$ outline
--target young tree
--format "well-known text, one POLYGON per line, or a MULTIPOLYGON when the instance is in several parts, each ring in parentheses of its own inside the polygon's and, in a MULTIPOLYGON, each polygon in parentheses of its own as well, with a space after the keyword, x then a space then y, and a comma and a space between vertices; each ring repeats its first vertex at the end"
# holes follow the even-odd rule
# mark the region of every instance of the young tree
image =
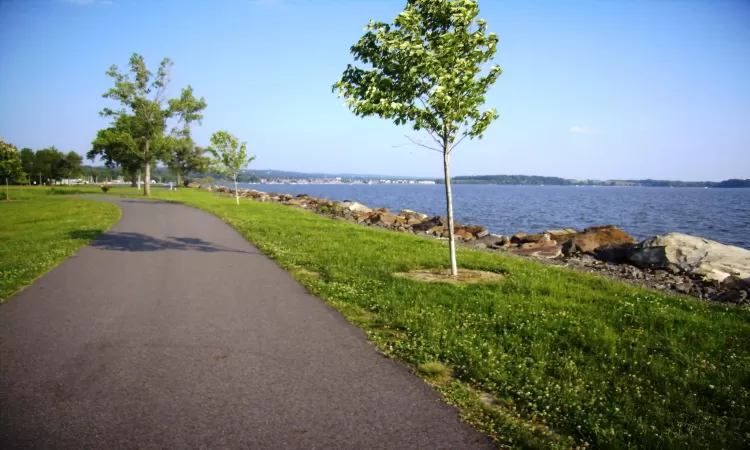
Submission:
POLYGON ((207 107, 204 98, 196 99, 190 86, 182 90, 180 98, 166 100, 167 88, 170 82, 169 72, 173 62, 167 58, 163 59, 156 74, 149 71, 142 56, 136 53, 129 59, 130 74, 120 72, 114 64, 106 74, 114 79, 116 85, 102 96, 119 101, 122 105, 122 109, 116 111, 105 107, 100 114, 107 117, 113 117, 115 121, 122 116, 128 116, 132 118, 128 128, 134 145, 120 148, 129 152, 128 160, 135 159, 139 161, 145 175, 144 195, 150 196, 150 167, 159 160, 163 160, 168 146, 159 144, 167 128, 167 120, 177 116, 183 123, 202 119, 201 111, 207 107))
POLYGON ((22 167, 22 163, 21 156, 16 147, 0 138, 0 178, 6 185, 6 199, 10 199, 9 195, 8 184, 11 182, 20 182, 25 176, 22 167))
POLYGON ((246 150, 246 142, 239 143, 236 137, 226 131, 218 131, 212 135, 210 139, 212 145, 206 150, 215 157, 212 163, 213 169, 217 172, 229 176, 233 179, 235 187, 235 194, 237 205, 239 205, 239 198, 237 190, 237 175, 251 162, 257 157, 254 156, 248 157, 246 150))
POLYGON ((479 8, 476 0, 408 0, 406 7, 395 19, 393 24, 371 21, 365 28, 366 33, 351 49, 354 59, 365 64, 366 68, 355 67, 350 64, 332 88, 347 99, 345 103, 356 116, 376 116, 393 120, 398 125, 411 124, 414 130, 425 130, 434 143, 429 144, 413 141, 417 145, 440 152, 443 156, 451 267, 451 273, 455 276, 457 272, 450 174, 450 154, 464 138, 480 138, 491 122, 498 117, 495 109, 480 110, 485 101, 485 94, 501 73, 499 66, 492 66, 483 74, 483 65, 493 58, 499 38, 493 33, 486 33, 486 22, 478 18, 479 8))

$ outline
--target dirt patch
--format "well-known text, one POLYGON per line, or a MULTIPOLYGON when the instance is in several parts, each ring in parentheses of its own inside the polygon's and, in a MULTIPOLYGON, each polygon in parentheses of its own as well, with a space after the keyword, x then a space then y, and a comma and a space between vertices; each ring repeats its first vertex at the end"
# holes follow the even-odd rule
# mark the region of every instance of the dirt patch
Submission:
POLYGON ((502 274, 480 270, 462 269, 458 270, 458 276, 454 277, 450 274, 450 269, 425 269, 402 273, 396 273, 395 276, 423 282, 442 282, 458 284, 490 283, 500 281, 505 277, 502 274))

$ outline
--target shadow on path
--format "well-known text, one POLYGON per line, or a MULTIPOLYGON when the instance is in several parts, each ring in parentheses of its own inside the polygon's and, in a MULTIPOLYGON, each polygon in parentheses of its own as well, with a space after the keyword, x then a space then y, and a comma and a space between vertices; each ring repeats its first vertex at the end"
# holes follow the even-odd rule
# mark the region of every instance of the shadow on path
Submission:
MULTIPOLYGON (((257 252, 251 252, 234 249, 209 242, 198 238, 182 237, 169 237, 162 239, 139 233, 129 232, 108 232, 100 235, 88 245, 101 249, 116 251, 143 252, 170 250, 195 251, 211 253, 220 252, 255 254, 261 254, 257 252)), ((71 237, 76 239, 81 238, 90 238, 97 230, 82 230, 71 232, 71 237)))

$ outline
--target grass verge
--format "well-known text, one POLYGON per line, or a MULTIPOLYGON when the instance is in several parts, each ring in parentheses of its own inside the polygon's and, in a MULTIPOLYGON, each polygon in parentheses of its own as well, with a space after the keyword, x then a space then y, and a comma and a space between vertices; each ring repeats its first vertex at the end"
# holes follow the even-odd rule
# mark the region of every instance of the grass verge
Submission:
MULTIPOLYGON (((301 210, 280 205, 242 201, 240 206, 209 192, 183 189, 175 192, 155 189, 153 197, 177 201, 212 212, 234 227, 303 283, 313 293, 340 310, 349 320, 364 329, 369 339, 386 355, 403 360, 438 388, 447 402, 459 406, 463 419, 493 436, 501 447, 551 448, 589 447, 611 448, 750 448, 750 311, 714 305, 693 299, 669 296, 590 275, 497 254, 459 249, 460 267, 504 274, 504 279, 493 284, 426 283, 393 276, 397 273, 446 267, 448 247, 439 242, 324 218, 301 210)), ((130 188, 114 188, 109 195, 132 195, 130 188)))
POLYGON ((120 218, 120 210, 113 204, 80 199, 72 199, 33 197, 27 194, 16 196, 17 190, 8 202, 0 202, 0 302, 3 302, 71 255, 97 235, 111 227, 120 218))

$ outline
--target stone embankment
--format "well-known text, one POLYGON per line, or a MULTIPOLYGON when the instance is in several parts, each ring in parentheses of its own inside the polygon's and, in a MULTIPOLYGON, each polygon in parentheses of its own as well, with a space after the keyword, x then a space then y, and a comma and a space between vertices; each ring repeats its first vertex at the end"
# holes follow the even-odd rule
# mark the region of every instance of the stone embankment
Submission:
MULTIPOLYGON (((535 234, 520 233, 510 236, 492 234, 482 226, 468 226, 455 222, 454 227, 457 243, 462 246, 532 258, 551 264, 565 266, 582 271, 597 273, 661 291, 692 296, 708 300, 750 306, 750 250, 723 244, 698 237, 677 233, 670 233, 650 238, 639 243, 629 234, 613 225, 596 226, 579 231, 574 229, 548 230, 535 234)), ((362 224, 439 239, 448 239, 447 217, 430 216, 410 210, 402 210, 395 214, 387 208, 371 208, 354 201, 339 202, 299 195, 269 193, 239 188, 240 197, 262 202, 272 202, 298 207, 328 216, 362 224)), ((191 182, 186 186, 211 190, 225 194, 234 195, 234 189, 222 186, 206 186, 191 182)))

